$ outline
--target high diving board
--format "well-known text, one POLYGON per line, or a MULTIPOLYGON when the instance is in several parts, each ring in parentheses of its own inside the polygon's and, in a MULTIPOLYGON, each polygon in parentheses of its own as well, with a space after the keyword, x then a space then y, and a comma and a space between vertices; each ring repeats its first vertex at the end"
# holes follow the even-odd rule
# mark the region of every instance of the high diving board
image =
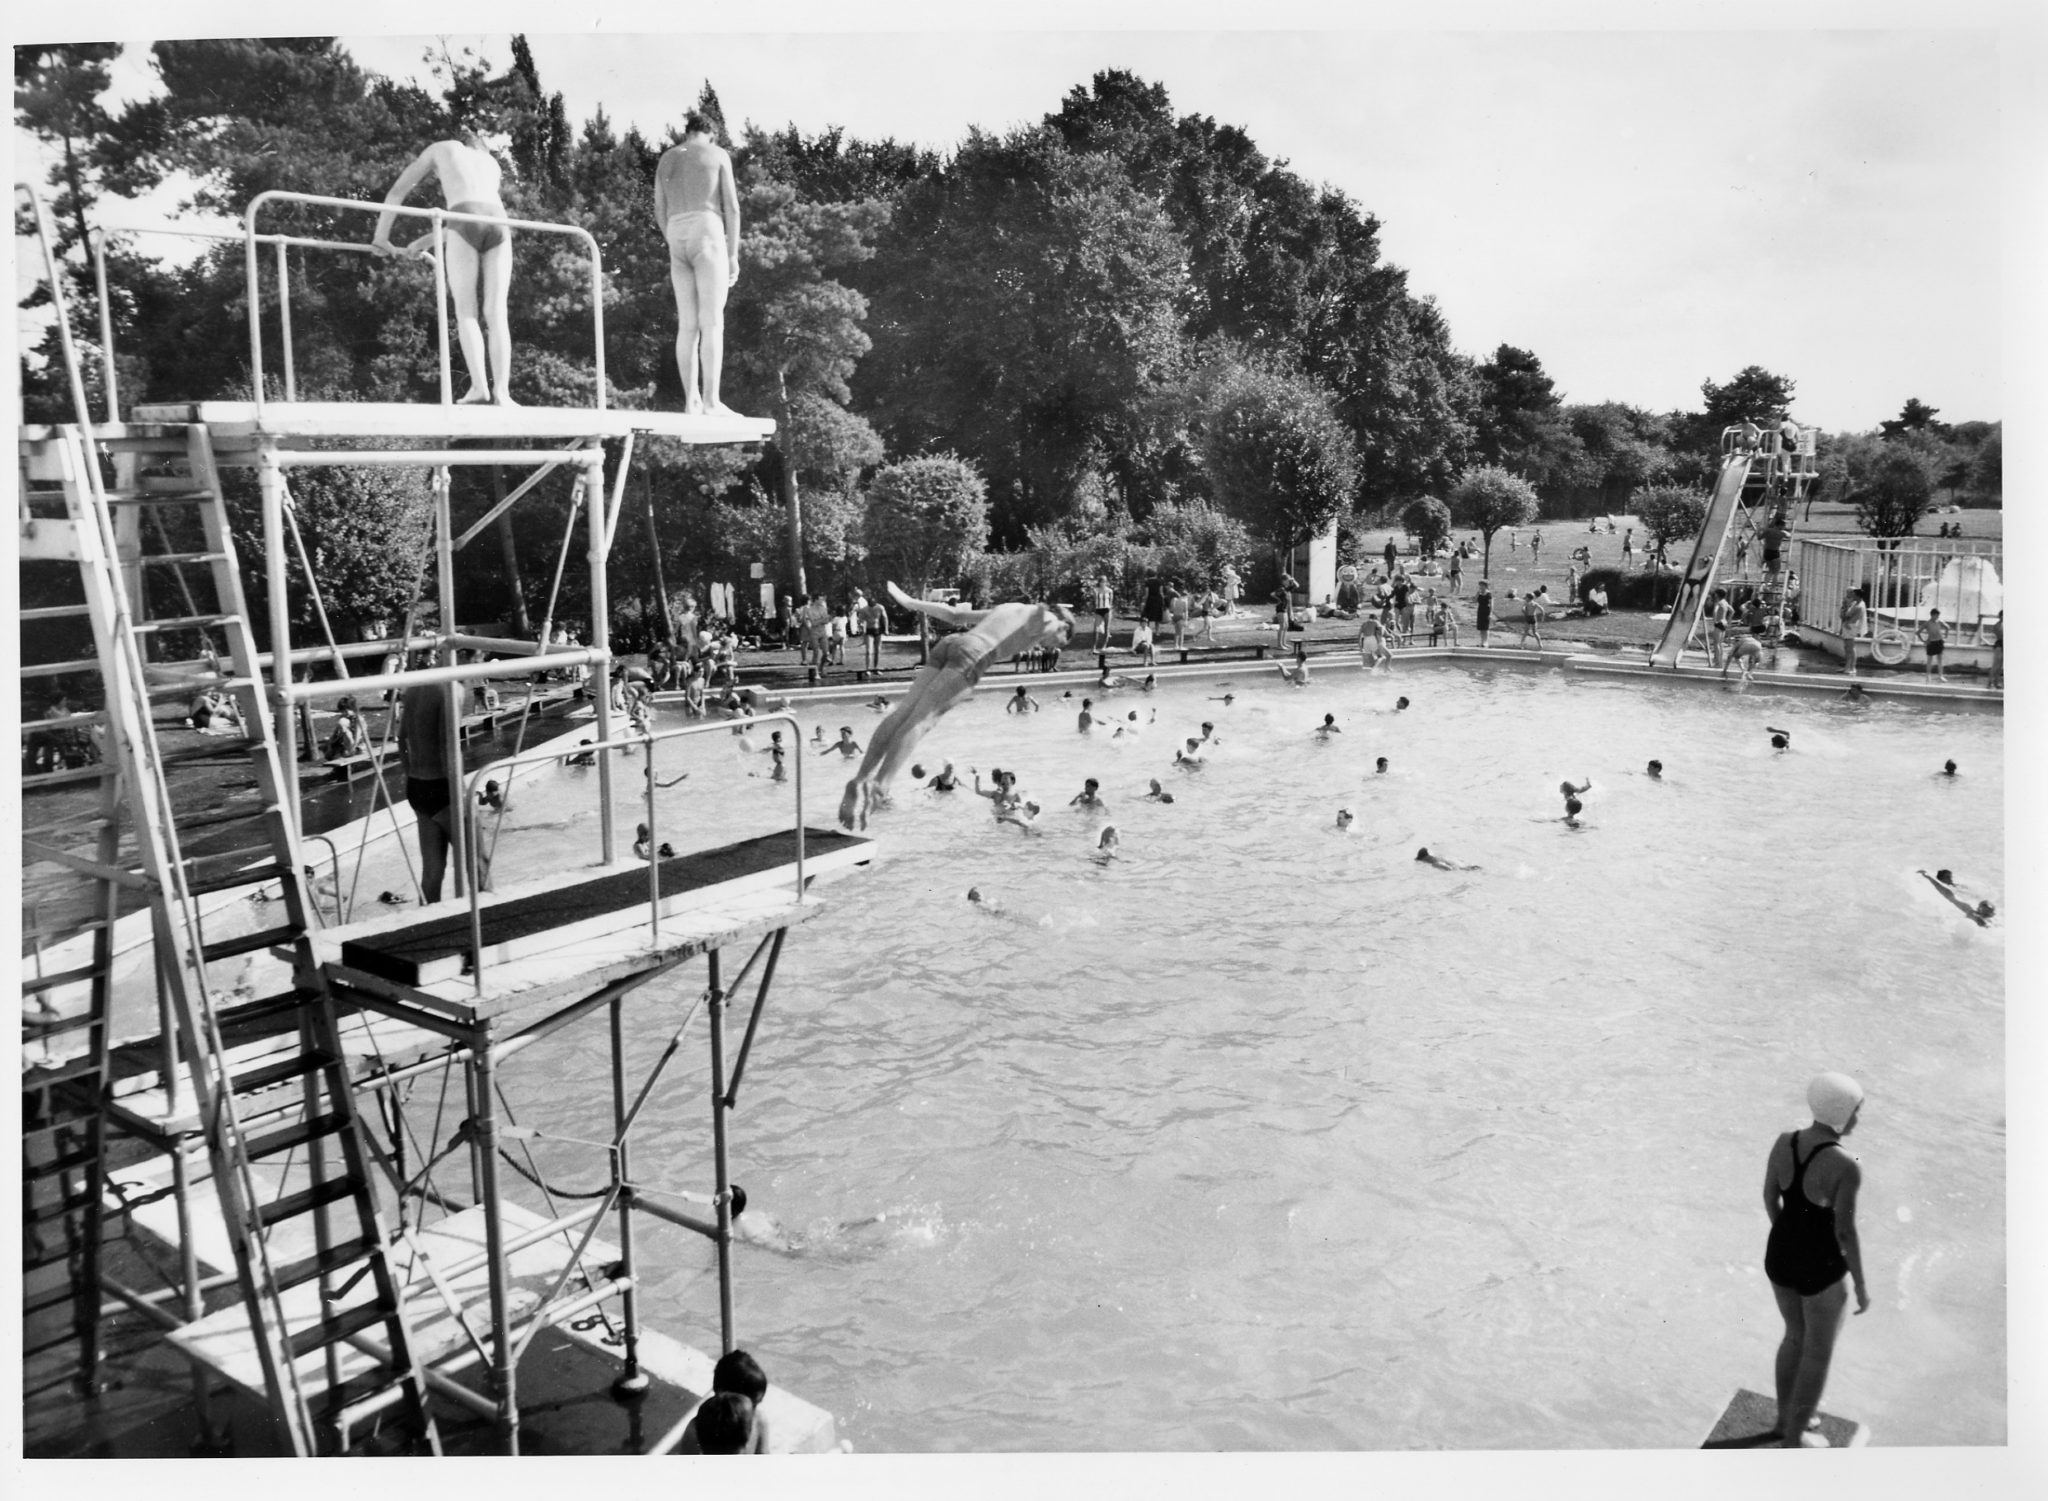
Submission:
MULTIPOLYGON (((1700 1447, 1704 1449, 1775 1447, 1778 1412, 1775 1397, 1739 1388, 1700 1447)), ((1833 1448, 1865 1447, 1869 1440, 1868 1429, 1860 1423, 1821 1411, 1813 1428, 1833 1448)))
POLYGON ((615 439, 645 433, 700 445, 761 443, 773 438, 774 421, 729 413, 697 414, 613 408, 604 409, 478 404, 265 401, 260 411, 252 401, 141 404, 131 410, 128 429, 199 423, 209 427, 217 447, 231 449, 267 440, 372 438, 532 440, 615 439))
MULTIPOLYGON (((408 1000, 471 1022, 579 987, 591 990, 632 973, 734 942, 741 936, 805 921, 819 908, 796 893, 796 830, 780 830, 757 839, 657 862, 662 919, 658 937, 649 933, 649 866, 636 861, 565 881, 556 875, 485 895, 480 906, 486 987, 480 996, 467 969, 472 941, 467 907, 396 914, 317 933, 316 950, 334 982, 346 989, 408 1000)), ((875 848, 872 839, 810 828, 805 831, 804 885, 871 863, 875 848)))

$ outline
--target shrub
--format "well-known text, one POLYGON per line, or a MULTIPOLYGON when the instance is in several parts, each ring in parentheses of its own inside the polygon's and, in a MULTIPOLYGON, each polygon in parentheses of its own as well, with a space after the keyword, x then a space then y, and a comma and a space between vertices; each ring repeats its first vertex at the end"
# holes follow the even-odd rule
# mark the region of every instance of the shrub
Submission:
POLYGON ((1581 600, 1591 588, 1604 585, 1608 594, 1609 610, 1649 611, 1669 607, 1675 594, 1677 571, 1670 569, 1624 569, 1602 566, 1589 569, 1581 576, 1579 590, 1581 600))

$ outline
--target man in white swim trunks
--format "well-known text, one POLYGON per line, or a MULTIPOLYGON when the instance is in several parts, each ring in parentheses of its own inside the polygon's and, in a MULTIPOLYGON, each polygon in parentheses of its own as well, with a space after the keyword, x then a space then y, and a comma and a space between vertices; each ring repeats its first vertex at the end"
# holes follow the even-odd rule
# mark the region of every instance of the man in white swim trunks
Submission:
POLYGON ((686 394, 686 412, 726 412, 719 395, 723 360, 723 316, 729 291, 739 274, 739 209, 730 158, 713 140, 709 121, 696 109, 686 115, 683 142, 665 152, 656 171, 655 213, 670 250, 672 283, 678 307, 677 361, 686 394))

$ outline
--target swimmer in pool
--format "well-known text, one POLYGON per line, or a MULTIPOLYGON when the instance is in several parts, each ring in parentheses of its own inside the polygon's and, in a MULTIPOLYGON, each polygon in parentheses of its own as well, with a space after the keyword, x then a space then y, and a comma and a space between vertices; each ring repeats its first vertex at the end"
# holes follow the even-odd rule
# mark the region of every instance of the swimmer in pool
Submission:
POLYGON ((1565 811, 1562 821, 1571 828, 1579 828, 1578 816, 1583 810, 1583 804, 1577 797, 1567 796, 1564 803, 1565 811))
POLYGON ((1214 747, 1220 744, 1220 739, 1216 736, 1214 721, 1203 721, 1200 727, 1202 731, 1201 741, 1205 746, 1214 747))
POLYGON ((885 696, 878 695, 866 702, 865 706, 878 713, 886 713, 892 705, 892 701, 885 696))
POLYGON ((1960 911, 1980 926, 1988 926, 1989 919, 1996 914, 1996 909, 1990 901, 1980 900, 1973 905, 1958 893, 1957 884, 1951 871, 1945 868, 1931 874, 1923 869, 1918 872, 1960 911))
POLYGON ((1154 674, 1148 672, 1141 684, 1141 691, 1148 693, 1154 692, 1156 688, 1156 678, 1154 674))
POLYGON ((1129 679, 1110 670, 1105 656, 1098 655, 1099 675, 1094 687, 1096 691, 1106 695, 1130 686, 1129 679))
POLYGON ((1163 789, 1160 782, 1156 779, 1150 779, 1146 800, 1169 804, 1175 801, 1174 794, 1163 789))
POLYGON ((1652 780, 1661 780, 1664 768, 1661 760, 1652 759, 1647 763, 1646 774, 1652 780))
POLYGON ((1376 758, 1374 770, 1376 775, 1386 774, 1389 770, 1389 759, 1383 756, 1376 758))
POLYGON ((1117 828, 1114 824, 1106 826, 1102 829, 1095 855, 1096 862, 1103 863, 1118 858, 1120 838, 1117 828))
POLYGON ((499 782, 494 779, 486 781, 484 788, 477 795, 477 800, 481 808, 492 810, 501 813, 507 811, 507 805, 499 782))
POLYGON ((1092 710, 1092 699, 1083 698, 1077 718, 1077 727, 1078 731, 1085 734, 1090 732, 1095 722, 1092 710))
POLYGON ((1040 805, 1032 801, 1024 801, 1021 806, 1015 805, 1006 808, 999 805, 996 815, 997 822, 1013 824, 1026 834, 1043 832, 1035 828, 1036 821, 1041 811, 1040 805))
POLYGON ((1006 703, 1006 712, 1013 714, 1029 713, 1039 711, 1040 705, 1028 692, 1024 686, 1020 685, 1015 689, 1013 697, 1006 703))
POLYGON ((1428 864, 1440 870, 1451 871, 1475 871, 1482 868, 1475 864, 1460 864, 1431 853, 1427 847, 1421 847, 1415 857, 1416 861, 1428 864))
MULTIPOLYGON (((595 752, 591 750, 580 750, 564 758, 564 764, 571 767, 589 767, 595 764, 595 752)), ((588 747, 594 743, 588 738, 579 741, 579 746, 588 747)))
POLYGON ((1406 710, 1410 707, 1410 701, 1405 695, 1397 698, 1394 708, 1394 712, 1402 712, 1406 710))
POLYGON ((948 760, 943 763, 941 770, 926 782, 927 789, 944 792, 951 792, 958 788, 958 780, 952 761, 948 760))
POLYGON ((849 829, 865 827, 871 808, 885 796, 899 768, 908 763, 918 742, 938 719, 972 692, 990 664, 1029 649, 1065 646, 1075 628, 1072 614, 1064 606, 1014 603, 976 611, 935 601, 913 600, 890 582, 887 590, 900 607, 960 629, 934 645, 930 660, 888 718, 876 730, 863 761, 842 798, 839 821, 849 829))
POLYGON ((1942 777, 1952 779, 1958 775, 1958 767, 1954 759, 1945 761, 1942 771, 1938 774, 1942 777))
POLYGON ((841 727, 838 740, 832 744, 824 747, 822 753, 838 752, 845 758, 849 759, 862 753, 863 748, 856 742, 850 727, 841 727))
POLYGON ((1185 740, 1184 748, 1176 750, 1175 758, 1176 764, 1191 767, 1198 767, 1205 764, 1206 758, 1201 748, 1201 743, 1198 739, 1191 737, 1185 740))
POLYGON ((1220 697, 1212 696, 1209 701, 1221 702, 1227 707, 1233 704, 1235 700, 1235 695, 1231 693, 1226 693, 1220 697))
POLYGON ((1341 734, 1341 727, 1336 723, 1334 714, 1326 713, 1323 722, 1313 733, 1320 739, 1327 740, 1331 734, 1341 734))
POLYGON ((1589 779, 1582 784, 1575 785, 1567 779, 1560 784, 1560 794, 1568 803, 1581 794, 1591 790, 1592 783, 1589 779))
POLYGON ((1355 820, 1354 815, 1348 808, 1339 808, 1336 817, 1336 828, 1338 832, 1343 833, 1349 832, 1355 820))
POLYGON ((1789 749, 1792 732, 1775 727, 1765 726, 1771 737, 1770 743, 1773 749, 1781 752, 1789 749))
POLYGON ((1077 806, 1093 810, 1106 810, 1108 804, 1099 796, 1099 780, 1091 777, 1086 779, 1082 790, 1070 802, 1069 807, 1077 806))
POLYGON ((1016 788, 1016 774, 999 768, 991 768, 992 786, 986 790, 982 787, 978 770, 970 768, 975 780, 974 789, 977 795, 987 798, 993 803, 995 816, 1000 819, 1005 813, 1013 810, 1022 799, 1016 788))
POLYGON ((652 858, 650 830, 645 823, 636 824, 636 836, 632 848, 634 856, 639 859, 647 860, 652 858))
POLYGON ((1281 663, 1276 665, 1282 679, 1297 687, 1306 687, 1310 685, 1310 666, 1304 657, 1293 663, 1281 663))
POLYGON ((1391 670, 1394 658, 1386 643, 1385 627, 1377 614, 1369 610, 1361 612, 1358 645, 1361 656, 1361 666, 1368 671, 1391 670))

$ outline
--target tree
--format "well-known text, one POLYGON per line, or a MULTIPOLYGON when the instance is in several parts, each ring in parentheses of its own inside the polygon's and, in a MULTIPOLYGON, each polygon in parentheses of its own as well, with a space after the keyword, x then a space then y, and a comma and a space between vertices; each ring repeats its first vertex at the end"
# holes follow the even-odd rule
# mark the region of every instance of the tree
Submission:
POLYGON ((1928 406, 1914 397, 1907 399, 1898 418, 1881 422, 1881 433, 1887 439, 1894 439, 1908 433, 1924 433, 1943 438, 1951 436, 1951 426, 1934 421, 1939 409, 1928 406))
POLYGON ((958 576, 973 556, 985 549, 990 531, 986 485, 972 464, 949 453, 905 459, 880 468, 869 483, 866 541, 870 556, 894 577, 905 578, 921 596, 940 581, 958 576))
POLYGON ((1980 445, 1972 462, 1969 482, 1971 493, 1979 499, 1998 505, 2002 500, 2002 431, 1994 430, 1980 445))
POLYGON ((1480 465, 1466 469, 1449 495, 1449 511, 1457 524, 1480 531, 1483 540, 1483 573, 1490 573, 1490 550, 1493 535, 1501 528, 1524 525, 1536 519, 1539 507, 1535 488, 1527 481, 1498 466, 1480 465))
POLYGON ((1492 360, 1474 369, 1478 401, 1475 417, 1474 454, 1482 462, 1514 470, 1539 485, 1570 478, 1584 449, 1564 417, 1553 383, 1534 354, 1504 343, 1498 347, 1492 360))
POLYGON ((740 388, 769 407, 777 423, 775 476, 787 522, 788 575, 795 593, 805 593, 803 514, 799 499, 799 474, 805 471, 843 485, 851 472, 879 458, 881 445, 866 421, 843 410, 852 397, 847 382, 871 343, 862 326, 869 305, 863 295, 827 274, 871 257, 873 236, 888 222, 889 209, 878 202, 832 203, 807 201, 790 185, 771 180, 759 167, 746 170, 743 214, 747 263, 727 311, 731 364, 740 388))
POLYGON ((1167 501, 1154 508, 1142 526, 1146 544, 1152 550, 1151 567, 1163 577, 1177 578, 1202 588, 1219 585, 1224 567, 1245 568, 1251 549, 1251 537, 1242 524, 1198 499, 1183 505, 1167 501))
POLYGON ((1324 532, 1349 507, 1356 485, 1356 453, 1350 434, 1336 416, 1330 398, 1319 384, 1301 375, 1228 362, 1206 373, 1201 453, 1217 501, 1275 553, 1284 554, 1324 532))
POLYGON ((110 65, 122 50, 120 43, 19 46, 15 49, 16 125, 58 148, 58 158, 49 171, 48 182, 61 190, 51 208, 60 225, 59 250, 85 242, 88 230, 86 212, 96 196, 89 178, 91 149, 103 138, 110 120, 100 101, 110 82, 110 65))
POLYGON ((1720 436, 1725 428, 1750 420, 1765 428, 1775 427, 1788 416, 1796 383, 1790 378, 1776 375, 1755 364, 1745 367, 1724 386, 1705 379, 1701 386, 1705 409, 1700 413, 1671 413, 1672 448, 1680 457, 1674 477, 1687 482, 1703 481, 1712 475, 1718 464, 1720 436))
POLYGON ((1647 534, 1646 551, 1654 554, 1673 544, 1683 542, 1697 536, 1706 518, 1709 498, 1701 491, 1678 485, 1657 485, 1640 490, 1631 498, 1630 509, 1641 521, 1647 534))
POLYGON ((1848 497, 1856 510, 1859 524, 1867 534, 1880 539, 1896 539, 1911 535, 1920 517, 1928 510, 1932 499, 1932 481, 1925 458, 1901 445, 1887 444, 1872 465, 1864 484, 1848 497))
POLYGON ((1449 538, 1452 522, 1450 509, 1443 501, 1429 496, 1412 501, 1402 512, 1402 523, 1405 530, 1416 542, 1420 553, 1426 557, 1435 553, 1449 538))

